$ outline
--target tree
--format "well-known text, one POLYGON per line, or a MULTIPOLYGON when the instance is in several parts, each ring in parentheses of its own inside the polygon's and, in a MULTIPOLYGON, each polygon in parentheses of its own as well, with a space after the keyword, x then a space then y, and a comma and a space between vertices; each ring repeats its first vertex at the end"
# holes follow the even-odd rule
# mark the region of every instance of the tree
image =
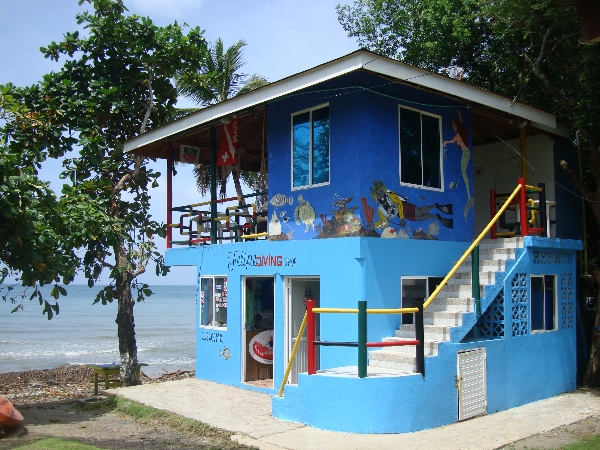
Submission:
POLYGON ((81 266, 91 288, 103 271, 109 270, 111 283, 100 291, 93 303, 118 301, 117 325, 121 366, 121 383, 126 386, 137 384, 137 349, 133 309, 135 302, 151 294, 148 285, 137 282, 137 277, 146 271, 149 264, 155 264, 157 275, 168 272, 154 242, 155 235, 164 236, 164 228, 150 217, 148 187, 157 185, 158 174, 147 165, 147 158, 123 153, 123 143, 148 129, 162 125, 174 117, 177 92, 171 81, 177 71, 201 65, 206 55, 206 43, 199 28, 190 29, 187 33, 177 23, 159 28, 148 18, 128 14, 122 0, 79 0, 81 5, 85 1, 93 4, 94 11, 77 14, 77 22, 85 27, 86 35, 66 33, 62 42, 53 42, 42 51, 46 57, 56 61, 66 59, 59 71, 47 74, 39 85, 20 90, 7 85, 8 92, 20 95, 18 100, 31 117, 38 117, 43 126, 40 139, 32 134, 38 128, 22 133, 16 132, 24 127, 21 116, 13 116, 6 130, 12 152, 25 151, 55 157, 69 156, 63 160, 64 170, 61 177, 71 182, 64 185, 58 207, 70 235, 70 246, 85 248, 81 266))
MULTIPOLYGON (((414 65, 436 71, 453 58, 461 58, 468 75, 466 82, 551 112, 564 124, 570 127, 573 138, 580 136, 585 172, 582 180, 565 161, 560 162, 589 206, 597 226, 600 226, 600 43, 582 44, 580 26, 574 7, 555 7, 547 0, 397 0, 355 0, 353 5, 337 6, 339 21, 350 36, 355 36, 363 46, 414 65)), ((584 385, 600 386, 600 333, 594 333, 584 385)), ((594 326, 600 326, 600 267, 596 256, 594 265, 585 269, 591 271, 596 284, 596 313, 594 326)), ((600 250, 600 235, 596 233, 590 236, 596 252, 600 250)))
MULTIPOLYGON (((235 96, 242 95, 269 83, 265 78, 257 74, 250 76, 238 72, 246 63, 243 57, 243 49, 246 45, 245 40, 240 40, 225 50, 222 40, 218 38, 209 48, 209 56, 206 60, 204 65, 192 71, 179 71, 177 79, 177 88, 181 94, 188 97, 203 107, 224 101, 235 96)), ((232 173, 237 196, 243 195, 240 178, 248 185, 260 190, 266 190, 266 186, 261 186, 264 182, 262 177, 252 172, 240 171, 239 167, 225 166, 221 177, 218 181, 221 187, 221 195, 225 198, 225 188, 229 174, 232 173)), ((210 175, 207 167, 193 169, 199 191, 205 195, 210 185, 210 175)))

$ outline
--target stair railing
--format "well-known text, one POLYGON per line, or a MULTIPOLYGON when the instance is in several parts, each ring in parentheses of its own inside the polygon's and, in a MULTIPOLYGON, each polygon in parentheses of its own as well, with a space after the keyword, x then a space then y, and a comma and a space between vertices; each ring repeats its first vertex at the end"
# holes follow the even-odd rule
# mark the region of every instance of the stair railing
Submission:
POLYGON ((488 232, 496 223, 522 188, 522 183, 518 185, 488 224, 455 264, 451 270, 424 303, 424 309, 426 309, 470 254, 477 248, 473 256, 472 261, 473 266, 472 273, 472 287, 473 297, 475 301, 476 311, 477 316, 481 315, 480 306, 479 266, 479 252, 478 245, 488 232))
POLYGON ((291 371, 302 335, 306 326, 307 330, 308 358, 308 375, 316 375, 316 346, 329 346, 356 347, 358 351, 358 378, 367 378, 367 348, 402 346, 412 345, 416 347, 416 368, 418 373, 425 376, 424 358, 423 299, 415 299, 416 307, 410 308, 391 308, 367 309, 367 301, 358 301, 358 308, 315 308, 315 300, 309 299, 306 303, 306 312, 299 330, 295 344, 292 350, 278 394, 279 397, 283 396, 284 387, 291 371), (415 339, 390 342, 367 342, 367 314, 412 314, 416 313, 415 328, 415 339), (321 341, 316 340, 315 315, 324 313, 358 314, 358 338, 356 342, 343 342, 321 341))

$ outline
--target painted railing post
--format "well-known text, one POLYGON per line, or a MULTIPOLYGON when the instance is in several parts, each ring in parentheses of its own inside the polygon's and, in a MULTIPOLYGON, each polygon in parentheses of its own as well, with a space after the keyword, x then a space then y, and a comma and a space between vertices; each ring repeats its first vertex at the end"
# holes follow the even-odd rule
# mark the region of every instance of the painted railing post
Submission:
POLYGON ((415 307, 418 308, 418 312, 415 315, 415 329, 416 339, 419 343, 416 347, 416 366, 417 372, 421 373, 422 376, 425 376, 424 351, 425 349, 424 330, 423 315, 424 305, 424 298, 416 298, 415 301, 415 307))
POLYGON ((479 317, 481 313, 480 296, 480 285, 479 248, 479 244, 474 247, 471 257, 472 269, 472 296, 474 300, 475 304, 475 308, 476 316, 479 317))
POLYGON ((366 345, 367 341, 367 301, 358 301, 358 374, 359 378, 363 378, 367 377, 367 349, 366 345))
POLYGON ((549 237, 550 231, 547 226, 547 215, 546 202, 545 187, 545 183, 538 183, 538 186, 541 190, 539 194, 539 203, 538 203, 540 210, 540 226, 543 230, 541 237, 549 237))
POLYGON ((307 347, 308 369, 308 374, 311 375, 316 374, 316 351, 314 342, 316 333, 315 332, 315 316, 313 312, 313 308, 315 307, 315 299, 307 299, 306 302, 307 326, 307 347))
POLYGON ((210 205, 211 219, 210 228, 211 244, 214 245, 217 243, 217 202, 216 204, 217 196, 217 183, 216 179, 217 175, 217 157, 216 134, 216 128, 212 125, 209 130, 209 140, 210 162, 210 193, 211 201, 210 205))
POLYGON ((527 206, 527 195, 525 181, 523 178, 519 178, 517 182, 521 185, 521 189, 519 195, 520 224, 521 232, 521 236, 525 237, 529 235, 528 213, 527 206))
MULTIPOLYGON (((495 216, 497 211, 496 210, 496 190, 494 189, 490 189, 490 208, 491 218, 492 220, 495 216)), ((491 239, 495 239, 497 238, 496 234, 497 230, 496 222, 495 221, 491 227, 491 239)))

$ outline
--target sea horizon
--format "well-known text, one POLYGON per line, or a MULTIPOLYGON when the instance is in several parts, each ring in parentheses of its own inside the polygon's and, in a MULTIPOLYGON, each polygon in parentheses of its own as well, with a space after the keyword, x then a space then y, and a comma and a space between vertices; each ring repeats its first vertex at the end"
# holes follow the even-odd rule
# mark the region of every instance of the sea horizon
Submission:
MULTIPOLYGON (((15 307, 8 301, 0 303, 0 373, 52 368, 68 365, 110 364, 119 362, 116 316, 117 308, 116 300, 106 305, 92 303, 96 295, 103 285, 90 288, 86 285, 70 284, 67 288, 68 295, 58 299, 60 313, 50 320, 42 312, 43 308, 36 299, 30 301, 31 289, 23 300, 23 309, 13 313, 9 312, 15 307)), ((193 370, 195 366, 195 345, 196 285, 161 285, 157 284, 150 287, 154 292, 152 296, 134 306, 135 328, 139 362, 149 364, 142 370, 147 376, 156 377, 164 373, 180 370, 193 370)), ((48 299, 52 299, 50 292, 53 286, 45 286, 41 288, 48 299)))

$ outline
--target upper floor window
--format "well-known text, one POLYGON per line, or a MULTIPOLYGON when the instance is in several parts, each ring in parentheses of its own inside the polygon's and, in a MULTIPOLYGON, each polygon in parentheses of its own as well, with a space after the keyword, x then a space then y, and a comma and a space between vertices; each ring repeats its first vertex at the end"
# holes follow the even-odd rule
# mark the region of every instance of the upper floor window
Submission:
POLYGON ((441 117, 399 106, 399 134, 400 156, 400 184, 409 185, 434 189, 442 189, 442 152, 441 129, 441 117))
POLYGON ((292 115, 292 189, 302 188, 329 183, 330 159, 330 129, 329 106, 327 105, 300 112, 292 115))

